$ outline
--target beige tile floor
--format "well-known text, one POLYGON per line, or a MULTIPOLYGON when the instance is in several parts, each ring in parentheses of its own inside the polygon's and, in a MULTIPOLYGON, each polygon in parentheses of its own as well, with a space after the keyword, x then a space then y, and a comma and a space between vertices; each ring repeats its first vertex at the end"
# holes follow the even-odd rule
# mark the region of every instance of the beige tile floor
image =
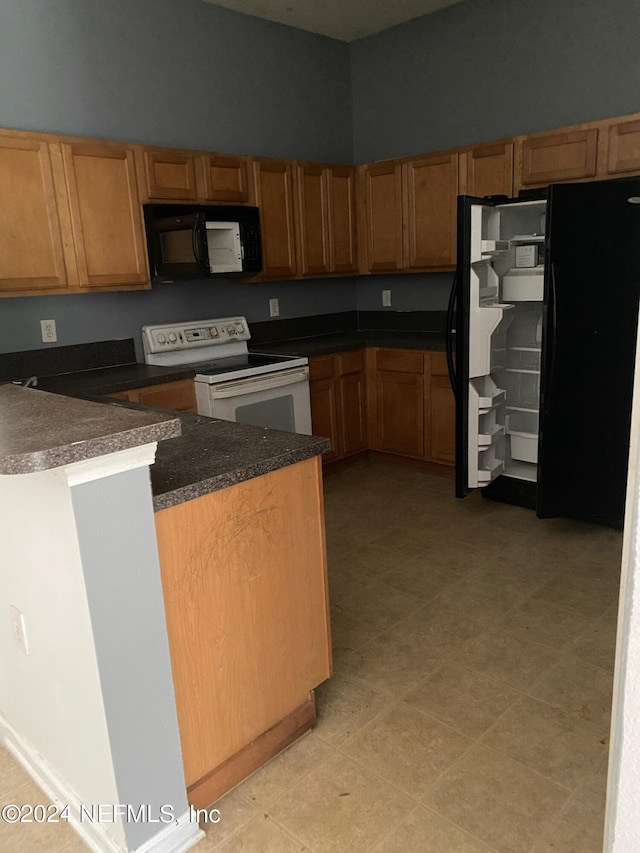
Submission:
MULTIPOLYGON (((454 500, 452 482, 402 467, 365 463, 326 478, 326 514, 333 629, 335 677, 317 689, 318 727, 217 803, 222 820, 195 849, 200 853, 360 853, 596 853, 601 850, 621 540, 621 533, 565 520, 540 521, 531 511, 486 501, 474 494, 464 501, 454 500)), ((69 853, 85 849, 68 828, 30 832, 0 824, 0 850, 69 853)), ((41 801, 42 795, 6 755, 0 754, 0 797, 41 801)))

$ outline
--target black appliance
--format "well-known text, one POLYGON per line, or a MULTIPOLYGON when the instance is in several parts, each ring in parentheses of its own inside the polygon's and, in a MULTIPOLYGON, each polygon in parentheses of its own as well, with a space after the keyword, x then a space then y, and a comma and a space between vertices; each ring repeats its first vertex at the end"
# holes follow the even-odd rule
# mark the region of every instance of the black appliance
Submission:
POLYGON ((623 528, 640 288, 640 178, 596 182, 552 185, 542 198, 499 201, 461 196, 458 201, 458 261, 449 314, 448 352, 452 384, 456 397, 456 496, 463 497, 473 488, 482 488, 484 496, 535 508, 539 517, 568 517, 623 528), (452 327, 456 326, 454 360, 452 327))
POLYGON ((170 281, 183 278, 200 278, 214 275, 247 274, 258 273, 262 268, 262 254, 259 209, 251 206, 220 206, 161 204, 147 204, 143 206, 151 276, 154 281, 170 281))

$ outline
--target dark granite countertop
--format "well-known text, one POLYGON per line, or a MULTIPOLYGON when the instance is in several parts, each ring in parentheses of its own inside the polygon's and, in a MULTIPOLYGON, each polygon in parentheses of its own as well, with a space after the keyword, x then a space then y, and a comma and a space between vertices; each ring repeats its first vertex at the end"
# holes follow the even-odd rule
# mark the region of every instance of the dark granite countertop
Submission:
POLYGON ((321 454, 330 448, 330 442, 324 438, 250 426, 181 412, 179 416, 182 428, 182 436, 161 443, 158 447, 155 464, 151 468, 151 475, 154 509, 158 511, 265 474, 321 454))
POLYGON ((47 376, 39 378, 37 387, 43 390, 73 396, 89 395, 93 398, 97 395, 106 395, 139 387, 153 385, 186 378, 193 378, 196 372, 195 366, 159 367, 136 363, 83 371, 55 376, 47 376))
POLYGON ((445 337, 437 332, 365 330, 356 330, 260 344, 250 346, 252 351, 287 355, 314 356, 364 347, 383 347, 445 351, 445 337))
POLYGON ((180 424, 174 413, 148 409, 133 411, 85 400, 75 399, 9 384, 0 386, 0 474, 23 474, 46 470, 180 435, 180 424))

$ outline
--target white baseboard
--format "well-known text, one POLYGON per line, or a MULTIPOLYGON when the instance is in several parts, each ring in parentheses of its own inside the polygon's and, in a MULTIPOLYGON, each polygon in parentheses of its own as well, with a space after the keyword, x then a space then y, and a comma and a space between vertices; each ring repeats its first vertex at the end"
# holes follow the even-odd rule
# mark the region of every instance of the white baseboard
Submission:
POLYGON ((184 853, 195 845, 205 835, 196 823, 189 821, 190 811, 186 811, 173 822, 166 825, 147 841, 134 850, 124 847, 107 835, 101 823, 83 821, 79 820, 81 802, 77 795, 31 745, 0 715, 0 738, 6 747, 51 801, 60 806, 69 805, 69 823, 94 853, 184 853))

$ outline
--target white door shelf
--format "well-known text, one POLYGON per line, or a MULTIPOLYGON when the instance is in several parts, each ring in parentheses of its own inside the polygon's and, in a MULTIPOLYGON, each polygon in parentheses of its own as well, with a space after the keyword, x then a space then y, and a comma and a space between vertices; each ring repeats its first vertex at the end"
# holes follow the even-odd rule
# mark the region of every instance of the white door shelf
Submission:
POLYGON ((478 482, 485 485, 491 482, 499 476, 504 471, 505 465, 504 461, 496 458, 490 460, 486 466, 483 466, 478 469, 477 476, 478 482))
POLYGON ((504 390, 496 388, 494 393, 489 396, 480 396, 478 399, 478 409, 480 414, 486 413, 504 401, 506 397, 506 393, 504 390))
POLYGON ((478 444, 480 448, 487 448, 496 442, 499 438, 505 434, 505 427, 501 425, 496 424, 489 430, 487 432, 479 433, 478 438, 478 444))

